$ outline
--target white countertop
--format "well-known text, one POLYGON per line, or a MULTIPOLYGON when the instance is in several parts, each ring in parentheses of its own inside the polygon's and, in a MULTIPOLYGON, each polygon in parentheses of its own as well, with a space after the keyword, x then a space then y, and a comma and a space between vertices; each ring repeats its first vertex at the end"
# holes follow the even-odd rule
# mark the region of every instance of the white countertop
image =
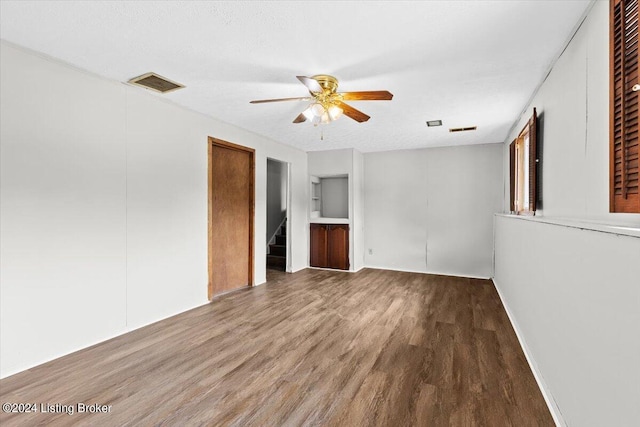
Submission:
POLYGON ((310 218, 309 221, 312 225, 314 223, 321 224, 350 224, 350 220, 347 218, 332 218, 317 217, 313 218, 310 218))

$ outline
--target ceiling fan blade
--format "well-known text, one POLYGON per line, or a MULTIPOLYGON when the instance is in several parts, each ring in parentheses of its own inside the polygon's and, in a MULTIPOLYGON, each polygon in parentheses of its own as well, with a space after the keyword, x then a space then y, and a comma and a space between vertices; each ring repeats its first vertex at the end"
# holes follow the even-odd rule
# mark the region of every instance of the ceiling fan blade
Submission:
POLYGON ((321 85, 314 79, 309 77, 303 76, 297 76, 297 77, 307 88, 310 92, 315 93, 322 93, 323 89, 321 85))
POLYGON ((338 106, 343 110, 343 114, 358 122, 364 122, 368 121, 370 117, 364 113, 340 101, 334 103, 338 106))
POLYGON ((249 102, 253 104, 266 103, 272 102, 291 101, 309 101, 313 99, 312 97, 295 97, 293 98, 283 98, 275 99, 255 100, 249 102))
POLYGON ((301 123, 307 120, 305 115, 302 113, 301 113, 294 119, 293 123, 301 123))
POLYGON ((391 100, 394 95, 387 91, 362 91, 360 92, 347 92, 341 93, 342 99, 347 101, 356 100, 391 100))

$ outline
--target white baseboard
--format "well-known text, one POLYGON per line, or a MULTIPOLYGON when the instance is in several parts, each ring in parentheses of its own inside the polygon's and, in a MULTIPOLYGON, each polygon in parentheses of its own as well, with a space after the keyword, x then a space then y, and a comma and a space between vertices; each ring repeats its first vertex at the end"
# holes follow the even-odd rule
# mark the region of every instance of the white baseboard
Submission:
POLYGON ((567 425, 556 402, 548 388, 531 352, 512 313, 499 288, 494 277, 492 281, 517 337, 532 372, 557 427, 567 427, 567 425))
POLYGON ((488 280, 492 277, 484 276, 479 276, 464 274, 450 273, 446 272, 424 271, 405 269, 392 268, 388 267, 367 265, 362 268, 367 268, 381 270, 395 271, 412 273, 427 274, 435 275, 456 277, 477 279, 481 279, 488 280))
POLYGON ((211 301, 206 301, 191 307, 179 310, 169 315, 134 326, 129 326, 125 325, 117 330, 107 334, 99 338, 88 341, 67 351, 60 352, 55 354, 16 368, 8 370, 0 375, 0 379, 4 379, 14 375, 52 361, 78 352, 121 336, 162 321, 209 304, 211 301))
POLYGON ((315 270, 322 270, 336 272, 356 273, 361 270, 362 270, 363 267, 362 267, 358 270, 345 270, 329 268, 316 267, 311 266, 307 267, 307 268, 315 270))

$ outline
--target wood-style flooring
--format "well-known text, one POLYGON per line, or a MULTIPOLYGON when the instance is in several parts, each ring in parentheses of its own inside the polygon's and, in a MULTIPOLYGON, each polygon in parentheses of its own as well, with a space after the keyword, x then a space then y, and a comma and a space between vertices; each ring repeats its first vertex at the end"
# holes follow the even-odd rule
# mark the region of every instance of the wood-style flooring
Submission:
POLYGON ((294 274, 269 271, 267 285, 228 294, 211 303, 15 375, 0 381, 0 402, 60 404, 93 403, 112 405, 109 413, 0 414, 0 426, 39 425, 145 426, 149 425, 274 426, 553 426, 554 424, 491 281, 369 269, 351 273, 308 269, 294 274))

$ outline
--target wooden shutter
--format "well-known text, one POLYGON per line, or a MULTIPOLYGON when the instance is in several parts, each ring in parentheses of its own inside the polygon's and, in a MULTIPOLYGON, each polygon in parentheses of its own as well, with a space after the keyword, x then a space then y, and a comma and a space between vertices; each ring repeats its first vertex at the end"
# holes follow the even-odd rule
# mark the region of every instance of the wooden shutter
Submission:
POLYGON ((537 170, 538 166, 537 153, 537 113, 534 107, 532 115, 518 136, 509 146, 510 162, 510 210, 516 213, 526 215, 535 215, 538 197, 537 188, 537 170), (528 140, 528 152, 525 153, 527 145, 526 140, 528 140), (525 206, 523 202, 528 199, 528 204, 525 206), (524 182, 525 178, 528 174, 528 181, 524 182), (528 157, 528 164, 524 163, 528 157))
POLYGON ((638 184, 638 93, 633 91, 633 86, 639 82, 638 75, 638 0, 610 0, 610 11, 610 212, 640 213, 640 198, 638 184))
POLYGON ((530 212, 536 212, 537 190, 537 164, 538 166, 537 157, 537 115, 535 107, 533 110, 533 114, 528 123, 529 131, 529 165, 524 166, 529 168, 529 204, 528 208, 530 212))
POLYGON ((516 176, 515 178, 516 162, 516 139, 509 145, 510 159, 510 208, 511 212, 516 212, 515 199, 515 182, 516 176))

